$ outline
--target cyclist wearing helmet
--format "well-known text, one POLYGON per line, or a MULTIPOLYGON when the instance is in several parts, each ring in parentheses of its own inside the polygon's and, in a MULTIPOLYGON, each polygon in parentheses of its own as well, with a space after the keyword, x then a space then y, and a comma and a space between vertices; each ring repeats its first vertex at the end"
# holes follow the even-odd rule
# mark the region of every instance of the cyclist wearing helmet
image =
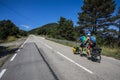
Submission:
POLYGON ((91 49, 90 45, 91 41, 90 43, 90 35, 91 36, 90 32, 86 32, 86 38, 87 36, 86 43, 89 43, 88 48, 87 46, 88 50, 87 52, 88 54, 88 58, 90 55, 90 47, 91 49))
POLYGON ((79 39, 81 42, 80 48, 81 46, 80 51, 81 54, 85 45, 85 43, 87 39, 85 36, 81 36, 79 39))
POLYGON ((96 38, 93 36, 91 36, 90 32, 87 32, 86 34, 87 38, 86 43, 89 43, 88 47, 86 48, 88 48, 88 52, 86 53, 88 53, 88 57, 90 57, 90 52, 91 48, 95 46, 96 44, 96 38))

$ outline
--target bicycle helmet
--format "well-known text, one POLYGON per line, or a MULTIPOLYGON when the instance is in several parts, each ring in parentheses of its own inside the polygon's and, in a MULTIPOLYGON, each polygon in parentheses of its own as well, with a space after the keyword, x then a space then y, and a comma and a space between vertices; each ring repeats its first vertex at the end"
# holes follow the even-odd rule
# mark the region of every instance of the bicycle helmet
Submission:
POLYGON ((90 31, 86 32, 86 36, 91 36, 90 32, 88 32, 90 31))

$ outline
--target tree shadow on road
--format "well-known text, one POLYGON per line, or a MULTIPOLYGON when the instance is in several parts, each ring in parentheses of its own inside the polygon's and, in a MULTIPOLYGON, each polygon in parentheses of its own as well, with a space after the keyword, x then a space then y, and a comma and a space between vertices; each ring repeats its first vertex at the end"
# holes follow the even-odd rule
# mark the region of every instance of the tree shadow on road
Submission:
POLYGON ((18 48, 15 48, 14 46, 14 48, 2 46, 0 46, 0 58, 1 58, 7 55, 14 53, 18 48))

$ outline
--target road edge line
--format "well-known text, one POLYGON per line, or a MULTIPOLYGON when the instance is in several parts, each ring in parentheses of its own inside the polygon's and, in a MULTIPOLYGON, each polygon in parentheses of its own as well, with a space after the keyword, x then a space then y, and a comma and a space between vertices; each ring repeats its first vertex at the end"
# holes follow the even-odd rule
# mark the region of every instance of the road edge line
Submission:
POLYGON ((17 52, 16 54, 14 54, 12 58, 9 60, 11 61, 15 60, 13 59, 17 56, 17 52))
POLYGON ((29 39, 29 35, 28 37, 20 47, 21 49, 23 47, 28 40, 29 39))
POLYGON ((3 69, 0 74, 0 80, 4 74, 5 73, 7 69, 3 69))

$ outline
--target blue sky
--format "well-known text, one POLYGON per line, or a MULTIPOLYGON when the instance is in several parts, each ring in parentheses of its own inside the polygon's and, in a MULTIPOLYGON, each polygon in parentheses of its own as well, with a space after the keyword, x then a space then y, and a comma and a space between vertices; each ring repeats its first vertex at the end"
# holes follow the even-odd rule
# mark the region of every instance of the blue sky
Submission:
MULTIPOLYGON (((58 22, 60 17, 61 16, 65 17, 65 18, 73 20, 75 26, 76 24, 77 26, 77 21, 78 21, 77 17, 78 17, 77 13, 81 11, 80 7, 83 5, 83 0, 0 0, 0 20, 9 19, 13 22, 21 29, 26 30, 30 30, 34 28, 39 27, 45 24, 54 22, 58 22)), ((116 0, 117 5, 116 7, 120 6, 120 0, 116 0)))

